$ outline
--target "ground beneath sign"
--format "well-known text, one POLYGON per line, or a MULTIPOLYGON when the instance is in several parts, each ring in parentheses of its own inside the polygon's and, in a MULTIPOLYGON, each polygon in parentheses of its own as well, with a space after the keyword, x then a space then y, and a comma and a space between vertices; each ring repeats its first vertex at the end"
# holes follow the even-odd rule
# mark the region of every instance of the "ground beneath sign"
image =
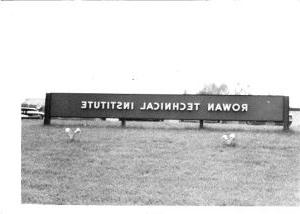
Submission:
POLYGON ((43 126, 42 121, 36 120, 23 120, 22 125, 22 203, 62 204, 137 205, 300 205, 299 184, 300 125, 291 126, 291 130, 286 133, 281 131, 282 127, 272 126, 257 126, 233 124, 205 124, 205 129, 198 131, 198 124, 173 122, 127 122, 127 128, 120 128, 120 122, 93 120, 53 120, 52 126, 43 126), (80 142, 67 143, 67 137, 64 131, 65 127, 80 128, 82 132, 80 142), (221 135, 235 132, 238 146, 234 147, 223 147, 221 143, 221 135))

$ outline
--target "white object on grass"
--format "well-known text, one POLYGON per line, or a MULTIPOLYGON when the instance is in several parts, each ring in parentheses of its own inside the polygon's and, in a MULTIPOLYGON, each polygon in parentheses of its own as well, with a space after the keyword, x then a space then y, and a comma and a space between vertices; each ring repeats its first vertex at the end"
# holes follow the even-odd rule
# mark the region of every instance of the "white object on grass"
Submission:
POLYGON ((81 131, 78 127, 74 132, 69 128, 66 128, 65 131, 69 137, 70 141, 74 141, 76 137, 77 136, 78 136, 81 131))
POLYGON ((235 134, 233 133, 232 132, 229 136, 229 138, 235 139, 233 138, 235 138, 235 134))
POLYGON ((232 147, 236 146, 235 139, 235 135, 236 134, 232 133, 229 135, 224 135, 222 136, 223 142, 224 145, 227 146, 232 146, 232 147))
POLYGON ((78 128, 73 132, 76 133, 80 133, 81 132, 80 128, 78 128))

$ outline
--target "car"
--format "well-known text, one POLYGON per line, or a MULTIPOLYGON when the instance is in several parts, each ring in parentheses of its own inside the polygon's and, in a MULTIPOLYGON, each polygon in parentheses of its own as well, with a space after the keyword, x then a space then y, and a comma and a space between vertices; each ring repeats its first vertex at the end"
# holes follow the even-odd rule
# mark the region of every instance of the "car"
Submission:
POLYGON ((44 117, 44 112, 42 112, 35 108, 27 107, 21 107, 21 119, 43 119, 44 117))

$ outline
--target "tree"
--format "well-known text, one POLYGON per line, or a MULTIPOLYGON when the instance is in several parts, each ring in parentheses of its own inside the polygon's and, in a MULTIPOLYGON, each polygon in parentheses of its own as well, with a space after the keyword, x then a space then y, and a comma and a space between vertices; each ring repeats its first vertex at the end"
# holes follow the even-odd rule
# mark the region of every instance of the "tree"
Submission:
POLYGON ((250 87, 249 85, 245 86, 243 86, 239 83, 238 82, 234 90, 233 94, 238 95, 250 95, 249 89, 250 87))
POLYGON ((214 83, 209 83, 211 84, 206 84, 199 92, 199 94, 210 94, 229 95, 249 95, 249 85, 245 86, 244 86, 239 83, 232 89, 228 89, 230 88, 225 84, 218 85, 214 83))
POLYGON ((199 94, 221 94, 226 95, 224 94, 229 94, 228 86, 226 84, 222 84, 219 86, 214 83, 209 83, 211 84, 206 84, 199 92, 199 94))

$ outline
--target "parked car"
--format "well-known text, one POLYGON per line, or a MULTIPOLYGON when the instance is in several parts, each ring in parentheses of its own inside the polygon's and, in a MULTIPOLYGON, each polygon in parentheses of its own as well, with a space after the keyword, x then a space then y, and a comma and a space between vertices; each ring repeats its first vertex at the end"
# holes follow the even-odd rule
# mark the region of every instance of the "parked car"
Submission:
POLYGON ((35 108, 27 107, 21 107, 21 119, 43 119, 44 117, 44 113, 35 108))

